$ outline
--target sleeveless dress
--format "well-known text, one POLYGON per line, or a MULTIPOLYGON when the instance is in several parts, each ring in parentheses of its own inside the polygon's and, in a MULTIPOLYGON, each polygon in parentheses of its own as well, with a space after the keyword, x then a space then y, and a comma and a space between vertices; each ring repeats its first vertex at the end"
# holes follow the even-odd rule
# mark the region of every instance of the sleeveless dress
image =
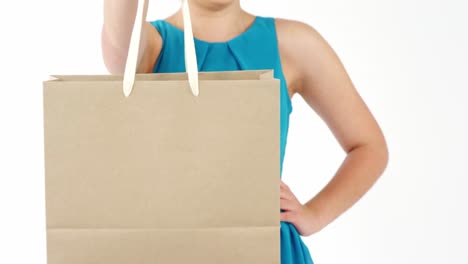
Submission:
MULTIPOLYGON (((236 37, 226 42, 209 42, 194 38, 199 71, 259 70, 268 69, 274 69, 274 77, 280 80, 280 178, 282 172, 289 125, 289 116, 293 110, 282 68, 279 53, 274 18, 257 16, 251 26, 245 31, 236 37)), ((157 73, 185 72, 184 49, 184 35, 182 30, 163 20, 149 21, 159 32, 163 41, 162 49, 152 72, 157 73)), ((307 247, 293 224, 281 221, 280 225, 281 253, 281 264, 314 264, 307 247)))

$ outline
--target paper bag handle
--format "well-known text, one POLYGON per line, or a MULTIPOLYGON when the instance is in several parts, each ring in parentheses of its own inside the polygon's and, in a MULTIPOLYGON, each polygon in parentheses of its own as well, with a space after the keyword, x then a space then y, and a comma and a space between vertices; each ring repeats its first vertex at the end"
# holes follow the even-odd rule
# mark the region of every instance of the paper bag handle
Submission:
MULTIPOLYGON (((123 93, 127 98, 130 94, 134 85, 141 34, 142 29, 145 0, 138 0, 137 12, 132 32, 128 54, 125 69, 123 81, 123 93)), ((184 29, 184 41, 185 65, 188 76, 189 85, 194 96, 198 96, 199 92, 198 79, 198 70, 196 54, 189 9, 188 0, 181 0, 184 29)))

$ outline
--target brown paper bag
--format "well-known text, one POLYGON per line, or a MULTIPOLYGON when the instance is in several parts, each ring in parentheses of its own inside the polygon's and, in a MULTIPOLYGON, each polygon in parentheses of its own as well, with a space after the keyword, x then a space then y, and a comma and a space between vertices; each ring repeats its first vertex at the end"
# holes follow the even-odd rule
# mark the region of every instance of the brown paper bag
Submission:
MULTIPOLYGON (((279 81, 273 78, 272 71, 225 72, 196 73, 200 93, 195 97, 186 73, 170 74, 137 74, 132 84, 133 92, 127 97, 121 92, 125 81, 123 76, 58 76, 44 83, 44 110, 47 240, 48 264, 133 264, 166 263, 233 264, 243 263, 264 264, 280 263, 279 174, 280 167, 279 112, 280 102, 279 81)), ((135 68, 127 65, 127 70, 135 68)))

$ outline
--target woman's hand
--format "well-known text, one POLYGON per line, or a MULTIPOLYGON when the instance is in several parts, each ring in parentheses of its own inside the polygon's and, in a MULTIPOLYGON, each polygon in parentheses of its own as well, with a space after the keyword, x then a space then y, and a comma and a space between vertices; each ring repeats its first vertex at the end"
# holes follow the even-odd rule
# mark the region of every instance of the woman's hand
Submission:
POLYGON ((318 231, 319 230, 318 217, 316 213, 311 209, 300 203, 296 197, 292 192, 288 186, 280 179, 280 209, 284 210, 284 212, 281 212, 280 221, 290 222, 295 226, 300 235, 304 236, 308 236, 318 231))

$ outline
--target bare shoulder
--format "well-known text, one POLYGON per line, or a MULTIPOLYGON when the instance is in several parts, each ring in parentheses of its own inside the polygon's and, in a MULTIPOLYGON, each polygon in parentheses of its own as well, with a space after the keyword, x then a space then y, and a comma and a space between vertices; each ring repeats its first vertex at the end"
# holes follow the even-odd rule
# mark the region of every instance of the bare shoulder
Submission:
POLYGON ((277 29, 280 34, 290 34, 287 36, 303 36, 303 34, 318 34, 317 30, 312 26, 306 23, 301 21, 282 18, 275 18, 275 21, 277 29))
POLYGON ((334 52, 328 43, 315 27, 304 22, 281 18, 275 18, 276 30, 277 30, 278 44, 285 75, 289 75, 291 87, 294 93, 300 93, 304 86, 307 78, 312 78, 310 75, 314 72, 313 67, 319 67, 321 60, 329 59, 329 57, 320 54, 326 53, 329 54, 334 52))

